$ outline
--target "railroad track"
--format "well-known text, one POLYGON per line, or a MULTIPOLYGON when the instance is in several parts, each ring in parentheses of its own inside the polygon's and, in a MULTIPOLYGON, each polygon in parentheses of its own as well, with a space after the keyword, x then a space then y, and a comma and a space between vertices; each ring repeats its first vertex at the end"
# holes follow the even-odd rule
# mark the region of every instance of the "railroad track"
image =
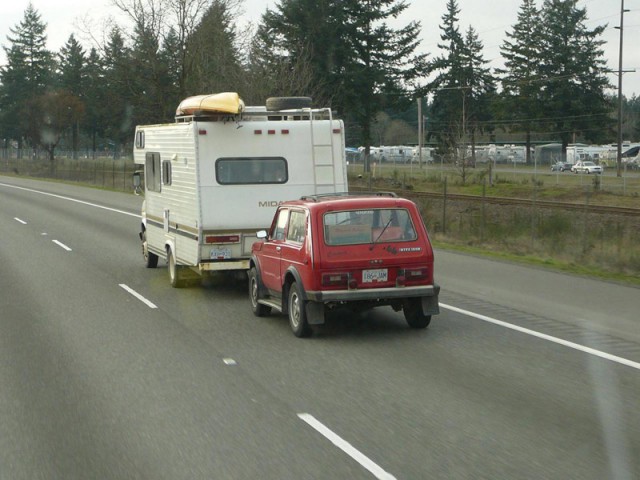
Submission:
MULTIPOLYGON (((463 194, 453 194, 447 193, 447 200, 456 200, 492 204, 515 206, 522 205, 520 206, 554 209, 577 211, 586 211, 593 213, 632 216, 640 216, 640 208, 610 206, 593 204, 562 202, 536 199, 537 200, 508 197, 498 197, 482 196, 463 194)), ((427 192, 422 192, 410 190, 396 190, 395 192, 400 195, 409 198, 426 198, 443 199, 443 193, 427 192)), ((350 187, 350 191, 370 191, 369 189, 357 187, 350 187)), ((387 191, 391 189, 373 189, 373 191, 387 191)))

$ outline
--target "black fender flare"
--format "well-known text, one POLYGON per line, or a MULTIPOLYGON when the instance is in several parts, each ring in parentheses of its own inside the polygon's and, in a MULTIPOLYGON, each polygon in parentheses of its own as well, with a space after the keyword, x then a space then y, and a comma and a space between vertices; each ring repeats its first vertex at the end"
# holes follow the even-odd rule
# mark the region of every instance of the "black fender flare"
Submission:
POLYGON ((286 303, 286 298, 288 295, 289 284, 293 282, 286 280, 291 276, 298 285, 301 296, 304 301, 308 301, 308 299, 306 291, 300 275, 296 268, 290 265, 284 274, 283 279, 283 286, 282 291, 284 306, 286 303))

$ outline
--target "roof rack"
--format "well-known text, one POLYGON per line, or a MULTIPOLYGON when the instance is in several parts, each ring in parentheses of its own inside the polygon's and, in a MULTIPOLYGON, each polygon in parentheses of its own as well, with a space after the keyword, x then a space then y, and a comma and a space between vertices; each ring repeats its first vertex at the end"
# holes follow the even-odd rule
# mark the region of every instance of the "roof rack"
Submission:
POLYGON ((299 199, 306 201, 320 201, 324 199, 330 198, 341 197, 358 197, 367 196, 388 197, 395 198, 399 196, 395 192, 387 191, 373 191, 371 192, 340 192, 317 194, 304 196, 299 199))

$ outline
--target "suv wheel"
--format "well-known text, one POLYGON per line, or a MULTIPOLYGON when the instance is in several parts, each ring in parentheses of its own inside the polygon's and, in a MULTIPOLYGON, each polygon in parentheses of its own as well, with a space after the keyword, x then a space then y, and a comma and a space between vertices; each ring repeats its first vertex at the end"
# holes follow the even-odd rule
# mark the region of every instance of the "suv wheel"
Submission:
POLYGON ((249 292, 251 303, 252 310, 254 314, 259 317, 269 314, 272 310, 270 306, 263 305, 258 302, 259 281, 256 268, 252 267, 249 272, 249 292))
POLYGON ((296 337, 308 337, 311 333, 311 328, 308 323, 306 316, 305 303, 302 297, 298 286, 296 282, 293 282, 290 286, 288 296, 288 317, 291 329, 296 337))
POLYGON ((411 298, 404 301, 403 311, 406 321, 411 328, 426 328, 430 323, 431 319, 431 315, 425 315, 422 308, 422 300, 419 298, 411 298))

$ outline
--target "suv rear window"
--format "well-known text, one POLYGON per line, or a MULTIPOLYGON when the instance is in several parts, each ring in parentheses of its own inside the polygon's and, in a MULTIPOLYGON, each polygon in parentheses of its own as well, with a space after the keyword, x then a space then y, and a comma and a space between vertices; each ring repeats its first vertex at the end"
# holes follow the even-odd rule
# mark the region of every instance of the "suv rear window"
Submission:
POLYGON ((381 241, 416 241, 417 235, 410 213, 405 209, 395 208, 383 209, 350 210, 326 212, 323 217, 324 235, 326 245, 345 245, 364 244, 381 241))

